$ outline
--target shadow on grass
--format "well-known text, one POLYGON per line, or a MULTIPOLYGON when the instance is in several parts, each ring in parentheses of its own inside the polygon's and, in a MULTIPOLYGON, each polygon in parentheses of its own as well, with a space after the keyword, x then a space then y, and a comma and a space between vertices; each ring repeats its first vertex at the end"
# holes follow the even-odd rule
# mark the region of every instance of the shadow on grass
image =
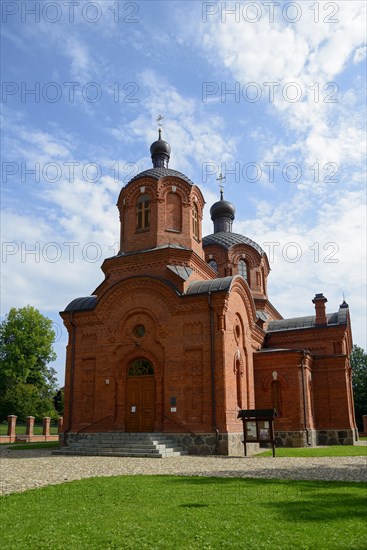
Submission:
POLYGON ((341 518, 348 519, 367 519, 367 485, 363 483, 356 483, 332 481, 300 481, 268 479, 238 478, 189 477, 182 478, 178 476, 170 480, 174 484, 182 484, 201 487, 202 500, 208 499, 211 505, 215 504, 212 500, 213 495, 219 493, 221 501, 225 500, 227 506, 233 505, 238 508, 254 504, 273 513, 280 514, 285 521, 297 523, 300 521, 310 523, 339 522, 341 518))
POLYGON ((180 504, 179 507, 186 508, 206 508, 210 506, 207 504, 193 503, 189 503, 187 504, 180 504))

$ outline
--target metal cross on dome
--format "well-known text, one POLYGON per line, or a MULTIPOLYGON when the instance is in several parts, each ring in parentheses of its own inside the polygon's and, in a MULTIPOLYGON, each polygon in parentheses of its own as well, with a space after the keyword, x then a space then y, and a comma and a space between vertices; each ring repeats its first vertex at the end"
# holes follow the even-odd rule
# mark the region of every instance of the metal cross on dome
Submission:
POLYGON ((162 129, 162 122, 164 118, 165 117, 160 114, 159 114, 156 120, 158 126, 159 138, 160 139, 161 139, 162 129))
POLYGON ((227 178, 221 174, 223 173, 221 171, 219 175, 219 177, 215 179, 221 183, 219 183, 220 193, 220 200, 223 200, 223 196, 224 190, 223 184, 222 182, 227 178))

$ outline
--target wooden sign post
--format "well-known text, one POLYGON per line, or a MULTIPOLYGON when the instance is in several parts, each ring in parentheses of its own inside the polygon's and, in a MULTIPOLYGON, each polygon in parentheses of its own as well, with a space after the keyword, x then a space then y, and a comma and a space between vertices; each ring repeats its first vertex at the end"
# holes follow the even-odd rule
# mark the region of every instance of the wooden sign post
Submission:
POLYGON ((275 409, 255 409, 251 410, 240 410, 237 418, 241 418, 243 422, 244 442, 244 455, 247 456, 247 443, 252 442, 267 442, 272 443, 273 457, 275 457, 274 423, 274 419, 277 415, 275 409))

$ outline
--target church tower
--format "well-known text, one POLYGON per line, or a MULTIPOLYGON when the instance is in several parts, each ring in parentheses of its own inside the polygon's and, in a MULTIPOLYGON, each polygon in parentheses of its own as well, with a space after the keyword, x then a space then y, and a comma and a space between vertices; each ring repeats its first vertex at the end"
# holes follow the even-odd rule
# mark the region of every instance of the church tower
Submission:
POLYGON ((183 174, 168 167, 172 147, 161 137, 161 128, 159 134, 158 140, 151 145, 150 150, 153 167, 136 175, 121 191, 117 204, 120 213, 121 227, 120 237, 121 241, 120 255, 162 247, 174 247, 178 249, 191 250, 203 259, 202 242, 202 224, 203 210, 205 202, 200 189, 188 178, 183 174))
POLYGON ((255 302, 259 317, 259 322, 262 326, 271 319, 280 319, 281 315, 268 300, 267 287, 267 278, 270 272, 270 267, 266 253, 256 242, 245 236, 232 231, 232 227, 236 210, 231 202, 224 200, 222 188, 219 200, 211 206, 210 213, 214 228, 214 232, 203 239, 203 247, 206 261, 216 273, 218 277, 240 275, 245 279, 250 289, 255 302))

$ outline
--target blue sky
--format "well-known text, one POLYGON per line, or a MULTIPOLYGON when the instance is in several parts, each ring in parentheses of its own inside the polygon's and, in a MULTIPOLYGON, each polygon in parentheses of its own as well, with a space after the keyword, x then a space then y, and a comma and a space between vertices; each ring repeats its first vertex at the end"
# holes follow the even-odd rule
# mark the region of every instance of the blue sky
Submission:
POLYGON ((234 230, 256 240, 268 254, 272 270, 268 280, 269 298, 284 317, 313 315, 312 297, 320 291, 328 298, 327 311, 336 311, 344 296, 350 306, 354 343, 366 348, 366 186, 365 179, 366 5, 364 1, 313 2, 186 2, 176 1, 18 2, 2 1, 2 316, 13 306, 34 305, 53 320, 57 335, 55 367, 62 385, 67 335, 58 314, 75 297, 89 295, 102 280, 101 261, 118 250, 119 224, 116 202, 121 187, 135 174, 151 166, 148 148, 157 135, 156 116, 163 114, 163 134, 173 149, 169 167, 182 171, 201 187, 206 200, 204 234, 213 232, 208 210, 218 196, 218 173, 225 175, 225 197, 237 206, 234 230))

